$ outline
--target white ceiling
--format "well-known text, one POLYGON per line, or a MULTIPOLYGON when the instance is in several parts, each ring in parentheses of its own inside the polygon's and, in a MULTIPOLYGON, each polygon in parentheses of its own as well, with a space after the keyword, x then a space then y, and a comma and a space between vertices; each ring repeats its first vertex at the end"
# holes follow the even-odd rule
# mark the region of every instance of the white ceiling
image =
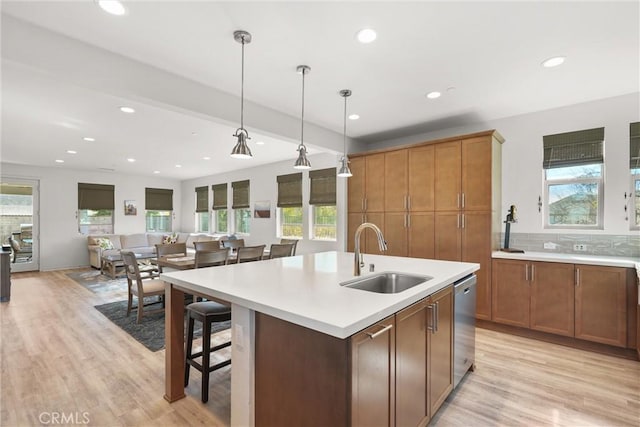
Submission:
MULTIPOLYGON (((640 91, 640 23, 638 2, 219 2, 124 2, 128 14, 118 17, 106 14, 93 2, 2 2, 2 14, 18 19, 23 31, 33 31, 32 24, 77 40, 77 55, 82 55, 87 44, 153 66, 158 74, 165 71, 237 97, 240 93, 240 45, 233 40, 232 31, 242 29, 253 33, 253 42, 246 46, 245 99, 266 108, 261 114, 245 114, 245 126, 252 136, 253 161, 245 162, 228 158, 239 117, 239 102, 226 103, 223 114, 212 117, 203 105, 185 108, 177 94, 172 94, 174 102, 156 102, 125 91, 114 91, 110 81, 85 84, 82 68, 63 76, 52 67, 28 58, 27 44, 20 60, 2 54, 2 161, 51 166, 57 157, 66 161, 61 167, 115 169, 119 172, 149 174, 159 169, 162 176, 185 179, 291 158, 293 163, 299 130, 301 76, 295 73, 296 65, 307 64, 313 69, 306 79, 306 121, 327 131, 304 138, 318 151, 340 152, 343 103, 337 92, 345 87, 353 90, 348 109, 362 118, 348 123, 348 136, 366 142, 396 137, 442 124, 457 126, 640 91), (355 32, 364 27, 375 28, 379 38, 366 46, 355 41, 355 32), (544 59, 558 55, 568 57, 564 65, 549 70, 539 66, 544 59), (116 109, 124 103, 138 108, 139 113, 127 117, 116 109), (444 95, 431 101, 424 94, 436 89, 444 95), (96 143, 84 143, 82 136, 95 136, 96 143), (127 164, 126 157, 137 158, 136 164, 127 164), (76 155, 64 154, 67 149, 79 151, 76 155), (253 144, 262 139, 266 145, 253 144)), ((23 35, 14 24, 2 26, 3 45, 21 46, 23 35)), ((123 66, 111 60, 113 80, 127 74, 123 66)), ((59 54, 71 57, 76 51, 67 49, 59 54)), ((157 74, 147 73, 150 82, 157 74)))

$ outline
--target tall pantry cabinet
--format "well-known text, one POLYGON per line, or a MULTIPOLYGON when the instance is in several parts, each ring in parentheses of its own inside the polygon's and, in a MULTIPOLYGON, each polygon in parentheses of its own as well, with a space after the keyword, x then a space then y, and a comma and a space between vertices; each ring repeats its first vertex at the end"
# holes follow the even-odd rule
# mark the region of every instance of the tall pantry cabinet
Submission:
MULTIPOLYGON (((501 144, 505 141, 496 130, 431 141, 411 146, 350 156, 353 176, 348 180, 348 250, 353 252, 355 229, 364 221, 376 223, 382 230, 388 243, 387 255, 404 256, 479 263, 477 294, 477 318, 491 319, 491 251, 499 248, 501 225, 501 144)), ((360 247, 367 253, 379 253, 374 235, 365 235, 360 247)))

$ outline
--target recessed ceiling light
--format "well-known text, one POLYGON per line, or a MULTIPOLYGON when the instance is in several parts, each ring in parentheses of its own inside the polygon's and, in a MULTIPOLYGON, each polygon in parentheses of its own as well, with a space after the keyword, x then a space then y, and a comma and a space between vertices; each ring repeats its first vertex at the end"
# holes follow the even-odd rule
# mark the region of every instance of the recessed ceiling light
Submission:
POLYGON ((179 164, 176 164, 175 166, 176 168, 180 168, 183 166, 179 164))
POLYGON ((104 11, 113 15, 121 16, 125 14, 126 10, 120 1, 114 0, 98 0, 98 4, 104 11))
POLYGON ((84 141, 93 142, 95 141, 95 138, 89 137, 84 137, 83 139, 84 141))
POLYGON ((257 140, 256 145, 263 145, 265 144, 264 141, 258 141, 257 140))
POLYGON ((137 160, 133 158, 127 158, 127 161, 131 163, 135 162, 137 160))
POLYGON ((367 28, 366 28, 359 31, 358 30, 357 37, 358 41, 365 44, 373 42, 377 37, 377 35, 375 31, 371 29, 367 28))
POLYGON ((161 172, 157 170, 156 170, 152 172, 155 174, 159 174, 161 172))
POLYGON ((558 57, 554 57, 544 60, 541 65, 544 67, 549 68, 555 67, 560 65, 563 64, 566 58, 563 56, 556 56, 558 57))
POLYGON ((131 113, 135 113, 135 109, 126 106, 122 106, 121 108, 120 106, 120 111, 131 114, 131 113))
POLYGON ((426 95, 427 98, 431 99, 435 99, 440 97, 441 95, 441 93, 437 91, 434 91, 427 94, 426 95))
POLYGON ((69 154, 77 154, 77 152, 73 150, 67 150, 66 152, 69 154))
POLYGON ((351 120, 357 120, 361 117, 357 114, 352 114, 347 117, 351 120))
POLYGON ((202 160, 208 160, 212 159, 208 156, 206 156, 202 158, 204 159, 202 160))
POLYGON ((58 159, 56 159, 55 162, 58 163, 64 163, 64 160, 58 159))

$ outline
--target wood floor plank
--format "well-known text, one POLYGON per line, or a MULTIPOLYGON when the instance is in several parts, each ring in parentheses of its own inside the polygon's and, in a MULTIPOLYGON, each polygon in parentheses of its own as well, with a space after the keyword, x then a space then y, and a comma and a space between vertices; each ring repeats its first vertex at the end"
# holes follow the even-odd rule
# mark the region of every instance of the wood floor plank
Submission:
MULTIPOLYGON (((92 307, 126 298, 125 292, 93 293, 65 276, 68 271, 13 274, 11 303, 0 303, 0 426, 24 426, 41 425, 40 414, 56 412, 86 415, 93 426, 182 426, 193 425, 228 426, 230 422, 230 366, 211 373, 209 402, 203 405, 200 400, 200 374, 193 369, 186 398, 170 404, 164 400, 164 350, 152 353, 92 307)), ((476 370, 468 375, 432 420, 430 426, 640 426, 640 362, 608 356, 484 329, 477 329, 476 370)), ((228 339, 229 331, 214 336, 214 343, 228 339)), ((221 359, 228 357, 228 353, 214 356, 221 359)))

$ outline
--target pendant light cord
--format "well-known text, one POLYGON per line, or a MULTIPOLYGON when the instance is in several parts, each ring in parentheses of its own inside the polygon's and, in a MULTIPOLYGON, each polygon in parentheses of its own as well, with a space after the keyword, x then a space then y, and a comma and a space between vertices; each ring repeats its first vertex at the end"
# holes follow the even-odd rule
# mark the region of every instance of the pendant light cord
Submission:
POLYGON ((347 96, 344 96, 344 110, 343 131, 343 158, 346 158, 346 129, 347 109, 347 96))
POLYGON ((304 110, 305 88, 305 75, 306 71, 303 67, 302 72, 302 95, 301 122, 301 141, 300 146, 304 147, 304 110))
POLYGON ((244 53, 245 41, 245 37, 243 34, 242 39, 242 56, 241 77, 241 129, 245 130, 244 129, 243 122, 244 98, 244 53))

